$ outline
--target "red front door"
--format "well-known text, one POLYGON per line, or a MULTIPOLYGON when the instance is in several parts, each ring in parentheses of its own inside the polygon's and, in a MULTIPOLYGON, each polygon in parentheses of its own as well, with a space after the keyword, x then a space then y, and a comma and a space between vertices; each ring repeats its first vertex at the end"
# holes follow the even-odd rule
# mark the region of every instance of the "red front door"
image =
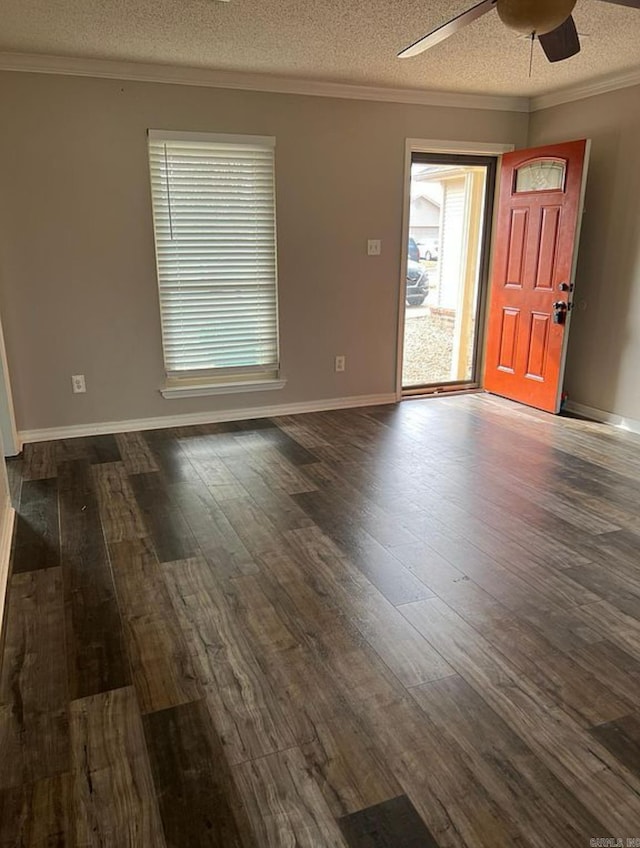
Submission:
POLYGON ((589 143, 581 140, 505 154, 502 160, 499 201, 491 285, 484 382, 486 390, 550 412, 558 412, 561 400, 568 328, 573 297, 574 274, 589 143))

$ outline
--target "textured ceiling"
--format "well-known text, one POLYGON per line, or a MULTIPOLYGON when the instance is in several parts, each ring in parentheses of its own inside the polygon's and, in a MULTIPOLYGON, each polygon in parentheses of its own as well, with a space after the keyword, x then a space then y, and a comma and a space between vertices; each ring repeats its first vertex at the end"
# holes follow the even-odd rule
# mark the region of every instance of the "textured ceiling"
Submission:
POLYGON ((310 79, 384 86, 490 94, 535 95, 640 66, 640 11, 595 0, 578 0, 574 16, 583 41, 581 54, 556 66, 548 64, 536 44, 532 74, 529 78, 529 43, 503 26, 494 10, 444 43, 414 59, 398 60, 395 52, 435 26, 473 4, 473 0, 235 0, 225 4, 216 0, 53 0, 0 0, 0 51, 34 53, 147 62, 266 73, 310 79))

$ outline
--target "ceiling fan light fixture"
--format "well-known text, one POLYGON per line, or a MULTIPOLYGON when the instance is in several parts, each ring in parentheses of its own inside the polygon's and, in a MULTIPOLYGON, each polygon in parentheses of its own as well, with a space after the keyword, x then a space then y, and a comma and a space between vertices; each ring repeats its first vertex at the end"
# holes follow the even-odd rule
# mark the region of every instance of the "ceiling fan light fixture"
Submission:
POLYGON ((576 4, 576 0, 497 0, 497 11, 503 23, 508 27, 517 31, 528 34, 544 35, 558 28, 571 14, 576 4))

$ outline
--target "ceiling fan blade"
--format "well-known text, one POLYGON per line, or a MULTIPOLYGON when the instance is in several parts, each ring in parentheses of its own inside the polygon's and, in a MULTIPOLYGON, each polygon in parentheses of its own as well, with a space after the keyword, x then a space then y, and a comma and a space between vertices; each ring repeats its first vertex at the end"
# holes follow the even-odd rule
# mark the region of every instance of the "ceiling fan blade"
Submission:
POLYGON ((567 59, 581 51, 580 44, 576 27, 572 15, 566 21, 553 31, 538 37, 541 45, 545 53, 548 60, 553 63, 567 59))
POLYGON ((640 9, 640 0, 604 0, 604 2, 608 2, 629 7, 634 8, 640 9))
POLYGON ((498 0, 483 0, 468 10, 460 14, 448 22, 435 29, 406 48, 398 54, 398 58, 409 58, 417 55, 439 43, 455 33, 493 8, 498 0))

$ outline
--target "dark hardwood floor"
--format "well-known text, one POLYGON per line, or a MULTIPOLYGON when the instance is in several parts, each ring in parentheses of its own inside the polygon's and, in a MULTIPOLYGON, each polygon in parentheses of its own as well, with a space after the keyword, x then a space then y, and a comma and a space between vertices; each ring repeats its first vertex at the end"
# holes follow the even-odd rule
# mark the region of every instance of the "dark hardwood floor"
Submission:
POLYGON ((295 848, 584 848, 597 838, 640 839, 640 438, 597 424, 545 415, 486 395, 468 395, 375 408, 26 445, 23 458, 10 464, 12 491, 19 504, 0 691, 0 847, 19 848, 295 848))

